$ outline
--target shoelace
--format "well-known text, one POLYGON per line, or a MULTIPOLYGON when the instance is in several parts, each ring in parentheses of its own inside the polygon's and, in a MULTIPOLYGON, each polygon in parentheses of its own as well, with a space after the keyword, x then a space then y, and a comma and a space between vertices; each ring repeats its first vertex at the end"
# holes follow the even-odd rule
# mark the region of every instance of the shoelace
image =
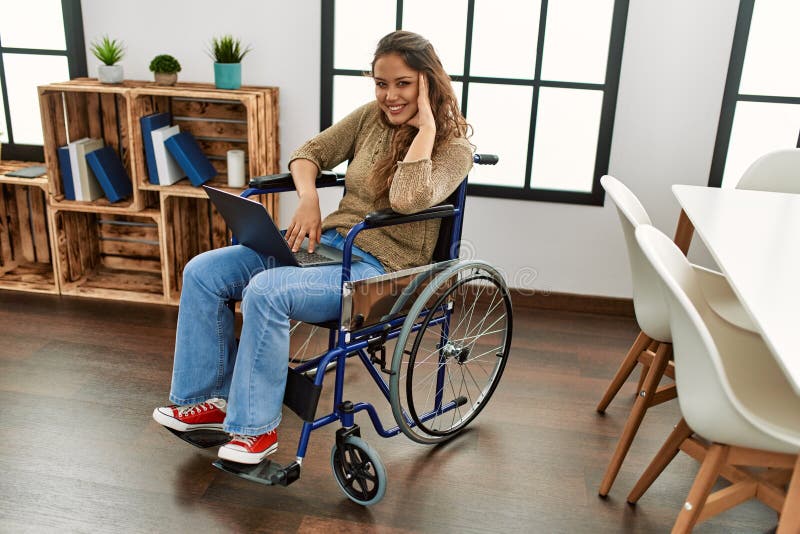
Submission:
MULTIPOLYGON (((229 443, 238 442, 245 444, 247 447, 251 447, 260 436, 253 436, 241 435, 235 434, 229 443)), ((267 432, 266 435, 274 434, 274 429, 273 431, 267 432)))
POLYGON ((204 402, 198 404, 187 406, 182 407, 178 409, 178 413, 182 416, 191 415, 198 412, 203 411, 207 411, 212 409, 212 405, 208 402, 204 402))
POLYGON ((252 446, 259 436, 234 435, 230 443, 239 442, 245 444, 248 448, 252 446))

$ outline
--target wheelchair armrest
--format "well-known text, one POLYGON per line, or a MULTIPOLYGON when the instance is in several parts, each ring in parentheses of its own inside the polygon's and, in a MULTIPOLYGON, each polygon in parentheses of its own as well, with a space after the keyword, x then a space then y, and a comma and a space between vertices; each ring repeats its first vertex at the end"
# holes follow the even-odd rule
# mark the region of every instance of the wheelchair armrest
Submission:
POLYGON ((404 215, 396 212, 389 208, 372 212, 366 215, 364 220, 365 228, 374 228, 432 219, 449 217, 455 214, 455 207, 451 204, 441 204, 413 214, 404 215))
MULTIPOLYGON (((251 188, 266 190, 274 189, 289 190, 294 189, 294 184, 291 173, 283 173, 279 174, 269 175, 255 177, 250 181, 249 186, 251 188)), ((344 181, 339 175, 331 171, 322 171, 316 180, 316 187, 318 188, 339 185, 343 185, 344 181)))

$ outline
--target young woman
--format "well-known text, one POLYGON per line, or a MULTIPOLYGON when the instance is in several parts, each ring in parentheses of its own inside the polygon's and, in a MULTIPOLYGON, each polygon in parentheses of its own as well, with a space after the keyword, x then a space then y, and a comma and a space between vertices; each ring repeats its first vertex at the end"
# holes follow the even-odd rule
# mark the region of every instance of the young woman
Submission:
MULTIPOLYGON (((184 268, 170 399, 175 405, 156 408, 152 415, 158 423, 177 430, 218 429, 234 434, 230 442, 219 449, 219 458, 242 463, 258 463, 277 449, 277 435, 287 374, 289 347, 289 319, 318 323, 338 316, 341 296, 341 266, 306 267, 276 266, 273 258, 263 256, 244 246, 232 246, 206 252, 192 259, 184 268), (234 316, 226 302, 242 299, 243 323, 238 346, 234 335, 234 316)), ((472 147, 466 138, 468 127, 460 112, 450 81, 432 45, 418 34, 398 30, 380 40, 371 66, 376 98, 307 142, 291 155, 289 167, 300 201, 286 231, 286 239, 295 252, 307 235, 311 249, 319 242, 342 249, 346 233, 368 213, 386 207, 407 215, 445 201, 472 167, 472 147), (350 159, 346 174, 347 191, 336 210, 322 221, 315 183, 319 170, 331 168, 350 159)), ((430 262, 438 234, 438 219, 370 230, 357 235, 353 252, 364 259, 352 265, 351 279, 357 280, 430 262)))

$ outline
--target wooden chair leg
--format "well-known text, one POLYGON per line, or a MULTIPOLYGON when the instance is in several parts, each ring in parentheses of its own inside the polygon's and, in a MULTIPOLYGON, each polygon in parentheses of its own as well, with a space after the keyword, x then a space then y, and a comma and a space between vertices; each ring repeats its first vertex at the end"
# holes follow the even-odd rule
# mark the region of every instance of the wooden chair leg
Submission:
POLYGON ((776 534, 795 534, 800 532, 800 456, 798 456, 794 469, 782 510, 776 534))
POLYGON ((635 504, 680 451, 680 446, 683 441, 692 435, 693 431, 688 426, 682 417, 661 448, 653 459, 629 494, 627 498, 628 503, 635 504))
POLYGON ((642 390, 643 384, 649 370, 649 366, 643 363, 640 375, 638 381, 636 391, 637 396, 642 390))
POLYGON ((710 447, 696 477, 688 495, 687 499, 678 516, 672 530, 672 534, 682 534, 691 532, 700 515, 713 486, 726 462, 729 446, 713 443, 710 447))
POLYGON ((684 210, 681 210, 677 223, 673 241, 683 253, 685 255, 688 253, 694 232, 694 227, 684 210))
MULTIPOLYGON (((649 345, 652 340, 644 332, 640 332, 617 371, 598 405, 596 409, 598 413, 604 413, 606 409, 630 375, 637 364, 638 358, 641 352, 649 345)), ((637 391, 641 390, 638 387, 637 391)))
POLYGON ((671 353, 672 345, 667 343, 660 344, 644 382, 643 387, 635 402, 622 433, 599 489, 599 495, 604 498, 609 492, 625 458, 646 411, 650 405, 652 398, 661 380, 671 353))

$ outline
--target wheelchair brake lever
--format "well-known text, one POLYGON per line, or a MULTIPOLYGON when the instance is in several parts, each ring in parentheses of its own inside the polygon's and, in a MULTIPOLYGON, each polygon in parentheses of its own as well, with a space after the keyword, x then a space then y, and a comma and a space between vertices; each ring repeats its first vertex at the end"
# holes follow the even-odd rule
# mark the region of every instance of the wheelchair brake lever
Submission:
POLYGON ((387 339, 388 329, 388 325, 378 335, 367 340, 367 351, 370 355, 370 359, 371 363, 380 365, 380 370, 390 376, 397 373, 386 367, 386 353, 385 344, 387 339), (379 356, 375 355, 379 352, 379 356))

